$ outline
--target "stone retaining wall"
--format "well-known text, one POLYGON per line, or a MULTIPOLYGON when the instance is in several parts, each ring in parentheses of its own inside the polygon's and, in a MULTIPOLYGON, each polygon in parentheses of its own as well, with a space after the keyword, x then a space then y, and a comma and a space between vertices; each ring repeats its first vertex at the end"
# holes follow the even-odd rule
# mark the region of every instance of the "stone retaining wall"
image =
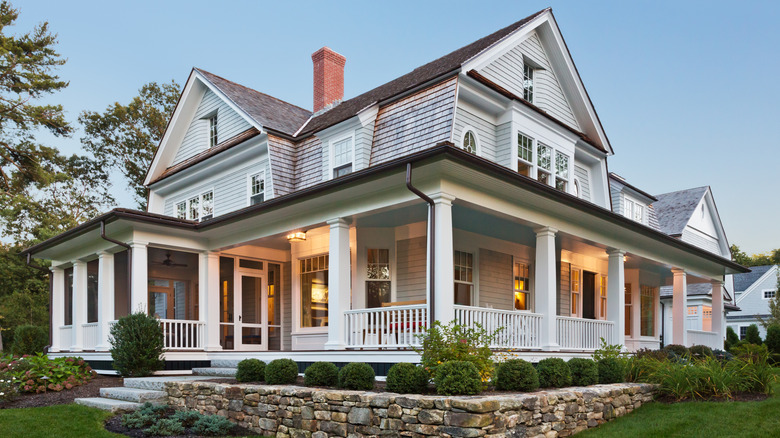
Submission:
POLYGON ((166 387, 170 406, 179 409, 193 409, 202 413, 226 416, 240 425, 264 435, 275 435, 280 438, 307 438, 380 436, 399 437, 443 436, 448 437, 565 437, 621 416, 653 400, 654 386, 645 384, 616 384, 526 393, 473 396, 431 396, 318 389, 290 386, 248 385, 231 385, 209 382, 167 382, 166 387))

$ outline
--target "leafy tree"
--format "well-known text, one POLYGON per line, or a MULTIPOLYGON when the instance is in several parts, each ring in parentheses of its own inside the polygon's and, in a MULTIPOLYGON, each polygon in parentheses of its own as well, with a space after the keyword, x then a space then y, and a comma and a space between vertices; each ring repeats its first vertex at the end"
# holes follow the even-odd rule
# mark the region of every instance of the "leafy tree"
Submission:
POLYGON ((728 326, 727 329, 726 339, 725 343, 725 347, 726 351, 728 351, 739 342, 739 337, 731 326, 728 326))
POLYGON ((136 202, 140 208, 145 209, 147 199, 147 192, 143 182, 157 146, 165 131, 169 119, 178 100, 181 87, 174 81, 161 84, 152 81, 140 88, 139 94, 126 105, 117 102, 108 106, 103 113, 88 111, 82 112, 79 118, 86 134, 81 140, 84 147, 109 168, 119 170, 127 179, 134 192, 136 202))
POLYGON ((751 324, 747 329, 745 339, 748 343, 757 345, 761 345, 762 341, 759 332, 758 326, 755 324, 751 324))
POLYGON ((744 252, 736 245, 732 244, 730 248, 732 255, 732 260, 745 266, 759 266, 776 264, 780 264, 780 248, 775 249, 765 253, 760 253, 749 255, 744 252))
POLYGON ((751 262, 751 258, 735 244, 733 244, 729 247, 731 252, 733 261, 740 264, 744 266, 750 266, 751 262))

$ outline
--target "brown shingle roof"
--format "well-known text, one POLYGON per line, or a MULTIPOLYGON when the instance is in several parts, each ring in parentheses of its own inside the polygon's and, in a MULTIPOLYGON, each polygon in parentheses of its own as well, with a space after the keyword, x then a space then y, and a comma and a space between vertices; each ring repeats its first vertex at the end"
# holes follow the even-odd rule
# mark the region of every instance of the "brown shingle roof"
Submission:
POLYGON ((291 136, 308 120, 312 113, 307 110, 260 92, 233 82, 201 69, 194 68, 210 82, 221 91, 239 107, 262 126, 291 136))

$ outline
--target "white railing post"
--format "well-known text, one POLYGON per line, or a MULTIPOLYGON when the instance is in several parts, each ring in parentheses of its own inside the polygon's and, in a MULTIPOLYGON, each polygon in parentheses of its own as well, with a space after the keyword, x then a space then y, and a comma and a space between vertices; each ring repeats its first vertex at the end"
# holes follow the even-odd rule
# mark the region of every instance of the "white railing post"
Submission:
POLYGON ((673 274, 673 339, 673 344, 687 345, 687 329, 686 325, 687 317, 687 286, 686 271, 675 268, 671 270, 673 274))
POLYGON ((388 308, 354 309, 345 311, 343 317, 345 332, 345 348, 406 348, 420 345, 420 336, 427 323, 427 304, 421 305, 397 306, 388 308))
POLYGON ((327 222, 330 227, 329 245, 328 302, 328 340, 325 345, 326 350, 343 350, 346 346, 344 319, 344 315, 350 306, 351 290, 350 277, 350 261, 351 257, 350 250, 349 224, 344 218, 337 218, 327 222))
POLYGON ((535 230, 536 236, 536 254, 535 273, 536 283, 535 287, 536 311, 543 314, 541 334, 541 347, 549 351, 558 349, 556 316, 557 312, 556 258, 555 239, 557 230, 550 227, 543 227, 535 230))
POLYGON ((51 266, 52 278, 52 300, 51 319, 50 323, 52 328, 51 330, 52 334, 50 352, 57 352, 63 350, 65 346, 70 346, 72 341, 69 339, 63 339, 61 327, 64 325, 64 316, 65 284, 64 269, 57 266, 51 266))
POLYGON ((72 322, 73 332, 72 343, 70 351, 83 351, 83 326, 87 321, 87 264, 82 261, 78 260, 73 262, 73 281, 72 322))
POLYGON ((614 330, 611 337, 610 343, 618 344, 625 348, 625 282, 624 261, 625 251, 617 249, 611 249, 607 251, 608 255, 607 304, 607 319, 615 323, 614 330))
POLYGON ((113 320, 115 315, 114 309, 115 305, 114 284, 114 254, 107 252, 99 252, 98 285, 98 340, 95 350, 106 351, 110 349, 109 336, 109 322, 113 320))

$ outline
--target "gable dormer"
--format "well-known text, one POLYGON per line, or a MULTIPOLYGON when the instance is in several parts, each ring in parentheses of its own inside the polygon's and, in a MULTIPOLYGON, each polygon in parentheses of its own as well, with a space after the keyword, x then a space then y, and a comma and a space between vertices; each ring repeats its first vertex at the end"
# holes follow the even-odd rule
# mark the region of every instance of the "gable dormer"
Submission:
POLYGON ((655 212, 651 205, 659 199, 630 184, 621 176, 615 173, 610 173, 609 176, 612 207, 614 212, 637 222, 657 229, 655 212))

